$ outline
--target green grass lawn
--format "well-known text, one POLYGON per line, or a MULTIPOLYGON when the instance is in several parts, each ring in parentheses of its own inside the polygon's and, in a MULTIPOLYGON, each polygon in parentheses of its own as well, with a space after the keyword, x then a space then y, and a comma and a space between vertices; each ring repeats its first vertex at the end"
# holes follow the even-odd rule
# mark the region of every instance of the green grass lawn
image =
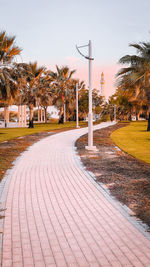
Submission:
MULTIPOLYGON (((54 123, 40 124, 34 124, 34 128, 31 129, 27 128, 4 128, 0 129, 0 142, 1 142, 23 136, 37 133, 47 131, 51 131, 60 129, 71 128, 75 128, 76 126, 76 122, 67 122, 63 124, 54 123)), ((86 125, 86 123, 81 121, 80 126, 82 126, 86 125)))
POLYGON ((138 122, 131 122, 130 125, 127 126, 119 129, 115 131, 111 134, 111 138, 115 143, 116 145, 129 154, 139 159, 148 163, 150 163, 150 132, 147 132, 147 122, 145 121, 142 121, 138 122))

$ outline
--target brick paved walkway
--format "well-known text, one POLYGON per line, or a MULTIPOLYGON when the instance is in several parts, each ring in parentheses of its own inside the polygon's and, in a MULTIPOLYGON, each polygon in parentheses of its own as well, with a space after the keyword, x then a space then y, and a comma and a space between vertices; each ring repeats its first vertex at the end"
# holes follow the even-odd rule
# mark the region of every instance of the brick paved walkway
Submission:
POLYGON ((5 214, 3 244, 2 267, 32 267, 57 266, 61 267, 68 266, 72 267, 79 266, 89 266, 93 267, 102 266, 150 266, 150 241, 140 232, 113 206, 87 177, 86 175, 76 162, 74 153, 72 148, 72 144, 75 139, 85 132, 85 128, 62 133, 51 136, 33 145, 20 158, 11 172, 11 179, 6 204, 7 209, 5 214))

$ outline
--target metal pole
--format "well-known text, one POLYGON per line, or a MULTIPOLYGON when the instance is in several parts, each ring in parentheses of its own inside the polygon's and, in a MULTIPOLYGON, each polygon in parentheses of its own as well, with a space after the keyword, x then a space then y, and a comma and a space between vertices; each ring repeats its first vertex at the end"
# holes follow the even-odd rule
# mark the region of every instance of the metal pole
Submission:
POLYGON ((6 121, 6 107, 4 107, 4 113, 3 111, 4 117, 4 121, 6 121))
POLYGON ((45 108, 43 111, 44 119, 44 124, 45 122, 46 115, 45 112, 45 108))
POLYGON ((24 105, 24 127, 26 127, 26 105, 24 105))
POLYGON ((89 44, 89 106, 88 123, 88 146, 84 147, 88 150, 96 150, 96 148, 97 147, 93 146, 93 122, 92 105, 92 91, 91 80, 92 64, 92 44, 90 39, 89 44))
POLYGON ((114 120, 116 123, 116 105, 114 105, 114 120))
POLYGON ((23 127, 23 105, 21 105, 21 127, 23 127))
POLYGON ((76 82, 76 128, 80 128, 79 125, 78 111, 78 85, 76 82))
POLYGON ((81 47, 76 46, 78 52, 84 57, 89 60, 89 106, 88 123, 88 146, 84 147, 88 150, 96 150, 96 148, 97 147, 93 146, 93 122, 92 105, 92 93, 91 78, 92 64, 92 60, 95 58, 92 58, 92 45, 91 40, 89 40, 89 44, 87 45, 85 45, 89 47, 89 56, 85 56, 80 52, 79 48, 84 47, 86 47, 84 46, 79 46, 81 47))
POLYGON ((39 103, 38 106, 38 124, 40 121, 40 114, 39 103))
POLYGON ((66 103, 64 101, 64 124, 66 121, 66 103))
POLYGON ((89 113, 88 118, 89 116, 88 127, 88 133, 89 131, 88 140, 88 144, 89 148, 93 146, 93 125, 92 110, 92 94, 91 81, 91 77, 92 65, 91 67, 92 63, 91 61, 92 55, 92 48, 91 39, 89 42, 89 113))
POLYGON ((41 110, 41 122, 43 122, 43 118, 42 111, 42 106, 40 112, 41 110))
POLYGON ((18 107, 18 124, 20 128, 20 104, 18 107))
POLYGON ((9 105, 7 108, 7 123, 9 123, 9 105))

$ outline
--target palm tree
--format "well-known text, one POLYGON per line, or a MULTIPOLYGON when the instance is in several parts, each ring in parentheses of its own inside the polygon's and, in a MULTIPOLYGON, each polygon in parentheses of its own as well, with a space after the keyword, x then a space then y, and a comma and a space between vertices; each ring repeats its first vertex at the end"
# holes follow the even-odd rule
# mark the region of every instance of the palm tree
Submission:
POLYGON ((122 78, 126 76, 128 80, 134 88, 138 85, 142 95, 144 91, 144 94, 147 100, 148 110, 149 115, 147 131, 150 131, 150 45, 149 41, 148 43, 143 42, 139 44, 131 44, 130 46, 135 48, 137 51, 137 55, 127 55, 121 58, 119 62, 119 63, 123 64, 127 64, 130 66, 128 67, 123 68, 118 72, 117 76, 122 78))
POLYGON ((0 65, 5 65, 3 64, 7 65, 10 64, 16 55, 19 55, 22 50, 23 49, 21 49, 17 46, 14 44, 15 40, 15 36, 10 37, 6 35, 6 32, 4 31, 2 32, 0 32, 0 65))
POLYGON ((12 101, 16 95, 17 93, 17 83, 15 79, 15 75, 16 67, 13 62, 13 61, 15 57, 16 56, 20 54, 21 50, 19 47, 14 44, 15 40, 15 36, 10 37, 8 36, 7 35, 5 31, 1 32, 0 33, 0 102, 4 103, 4 106, 7 108, 10 103, 12 103, 12 101))
POLYGON ((108 105, 106 111, 107 109, 107 114, 109 114, 111 119, 113 119, 114 115, 114 109, 116 105, 116 116, 117 120, 131 120, 131 116, 133 112, 132 113, 133 107, 133 105, 131 101, 130 102, 130 97, 127 93, 127 89, 125 92, 121 87, 118 87, 115 93, 115 94, 110 97, 109 98, 108 105))
POLYGON ((114 96, 115 96, 117 105, 122 113, 123 111, 123 109, 122 109, 124 106, 124 110, 128 111, 128 119, 131 119, 131 115, 135 114, 137 119, 139 118, 139 114, 142 110, 143 104, 145 104, 145 97, 143 94, 144 91, 143 91, 139 82, 139 81, 133 83, 133 82, 131 79, 131 75, 125 74, 126 75, 122 75, 118 82, 118 88, 114 96))
POLYGON ((45 118, 45 124, 47 121, 47 110, 48 106, 52 105, 53 100, 54 96, 54 89, 53 85, 52 85, 48 75, 47 76, 47 72, 44 73, 46 74, 42 77, 41 78, 39 82, 39 87, 36 95, 38 99, 38 104, 42 107, 44 108, 45 118))
POLYGON ((37 66, 37 62, 31 63, 31 62, 27 65, 28 64, 24 64, 24 69, 22 73, 23 73, 21 81, 22 82, 24 83, 24 90, 23 94, 24 102, 29 106, 30 114, 30 121, 32 121, 33 117, 33 108, 36 104, 37 97, 39 88, 40 80, 41 79, 45 69, 44 67, 39 67, 37 66))
POLYGON ((16 69, 16 67, 13 63, 13 58, 14 60, 15 56, 20 54, 21 50, 17 45, 16 47, 14 43, 15 41, 15 36, 11 37, 7 36, 5 31, 1 32, 0 33, 0 100, 3 101, 9 100, 10 101, 15 96, 16 92, 16 88, 17 88, 16 84, 16 80, 14 78, 14 73, 16 69))
POLYGON ((11 103, 15 97, 17 93, 18 88, 17 83, 15 79, 15 70, 14 66, 10 68, 6 67, 0 67, 0 102, 11 103))
POLYGON ((51 80, 55 86, 55 90, 57 97, 57 101, 56 99, 57 104, 60 109, 60 113, 59 116, 64 118, 64 123, 65 121, 65 113, 66 101, 68 93, 69 81, 74 73, 76 71, 74 70, 70 71, 69 68, 70 67, 64 66, 60 68, 56 65, 56 72, 51 72, 49 73, 51 80))
POLYGON ((93 89, 92 94, 93 110, 94 115, 96 120, 100 118, 102 114, 102 111, 104 107, 104 97, 100 95, 99 94, 98 90, 97 89, 93 89))

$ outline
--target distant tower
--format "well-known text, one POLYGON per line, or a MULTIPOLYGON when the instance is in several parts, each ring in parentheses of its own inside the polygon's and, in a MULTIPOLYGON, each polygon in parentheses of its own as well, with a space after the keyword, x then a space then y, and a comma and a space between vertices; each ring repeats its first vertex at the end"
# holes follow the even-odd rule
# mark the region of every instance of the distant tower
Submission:
POLYGON ((103 96, 104 96, 104 86, 105 82, 104 78, 104 74, 102 71, 101 75, 100 84, 100 95, 103 96))

